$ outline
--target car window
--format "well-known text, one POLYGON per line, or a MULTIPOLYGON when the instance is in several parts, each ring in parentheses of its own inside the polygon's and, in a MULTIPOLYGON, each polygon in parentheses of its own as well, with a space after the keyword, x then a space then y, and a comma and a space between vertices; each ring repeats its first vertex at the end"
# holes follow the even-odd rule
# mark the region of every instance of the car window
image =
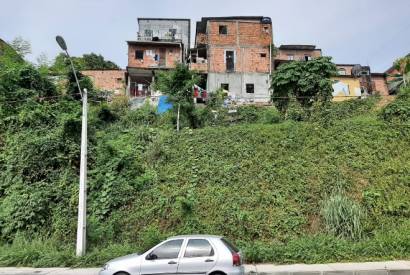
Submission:
POLYGON ((221 240, 225 245, 226 246, 227 246, 230 251, 233 252, 238 253, 239 251, 239 249, 234 246, 231 242, 224 238, 221 239, 221 240))
POLYGON ((183 240, 181 239, 177 239, 179 240, 171 240, 166 242, 153 250, 150 254, 151 255, 156 255, 158 260, 159 259, 171 259, 178 258, 178 256, 183 240))
POLYGON ((184 257, 190 258, 191 257, 203 257, 212 256, 214 255, 214 251, 212 247, 208 241, 204 239, 190 239, 188 242, 185 252, 184 257))

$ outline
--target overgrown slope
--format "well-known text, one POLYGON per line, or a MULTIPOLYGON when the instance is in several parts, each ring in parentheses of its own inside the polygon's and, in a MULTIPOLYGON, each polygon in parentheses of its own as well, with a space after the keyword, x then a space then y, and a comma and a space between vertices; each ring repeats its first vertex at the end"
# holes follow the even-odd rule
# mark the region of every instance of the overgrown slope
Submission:
MULTIPOLYGON (((89 187, 89 256, 75 260, 73 244, 75 239, 77 193, 78 141, 75 137, 79 132, 78 119, 60 113, 49 127, 3 131, 0 165, 8 169, 1 172, 0 223, 3 244, 0 248, 0 265, 96 265, 118 255, 144 249, 168 235, 196 233, 222 234, 237 242, 246 253, 248 261, 289 262, 316 262, 410 258, 410 149, 410 128, 405 124, 387 124, 364 107, 362 114, 343 119, 328 110, 329 119, 325 123, 288 121, 276 124, 248 123, 225 127, 207 127, 195 130, 187 129, 178 134, 172 129, 164 128, 164 118, 159 119, 153 112, 138 111, 115 114, 105 108, 96 107, 90 120, 89 187), (350 236, 343 231, 352 223, 347 217, 339 228, 323 214, 326 203, 336 196, 343 196, 347 202, 341 209, 359 208, 364 214, 358 218, 360 234, 350 236)), ((73 116, 79 109, 74 107, 73 116)))

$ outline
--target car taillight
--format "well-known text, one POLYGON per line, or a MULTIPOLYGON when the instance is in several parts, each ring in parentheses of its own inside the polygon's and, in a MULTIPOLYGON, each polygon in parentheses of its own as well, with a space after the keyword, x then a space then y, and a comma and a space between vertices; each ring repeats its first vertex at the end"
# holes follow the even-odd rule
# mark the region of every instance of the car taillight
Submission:
POLYGON ((237 253, 232 253, 233 265, 234 266, 240 266, 241 264, 241 259, 239 254, 237 253))

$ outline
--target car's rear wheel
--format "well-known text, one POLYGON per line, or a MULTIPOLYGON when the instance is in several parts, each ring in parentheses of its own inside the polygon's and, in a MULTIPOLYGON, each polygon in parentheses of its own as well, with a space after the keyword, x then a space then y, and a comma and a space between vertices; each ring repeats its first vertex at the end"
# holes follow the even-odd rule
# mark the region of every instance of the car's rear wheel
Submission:
POLYGON ((118 272, 113 275, 130 275, 126 272, 118 272))

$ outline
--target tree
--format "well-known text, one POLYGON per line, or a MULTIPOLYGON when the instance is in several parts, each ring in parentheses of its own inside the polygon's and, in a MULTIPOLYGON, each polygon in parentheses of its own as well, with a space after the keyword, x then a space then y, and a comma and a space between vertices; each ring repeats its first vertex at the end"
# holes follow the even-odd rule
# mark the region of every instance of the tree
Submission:
POLYGON ((177 64, 176 68, 172 70, 166 71, 162 71, 157 74, 153 87, 156 89, 169 96, 168 101, 173 103, 173 109, 178 109, 179 104, 181 114, 185 116, 188 120, 191 127, 196 127, 196 122, 194 112, 193 94, 192 89, 194 85, 198 84, 200 80, 200 76, 196 73, 189 70, 188 66, 181 64, 177 64))
MULTIPOLYGON (((68 74, 71 70, 70 63, 70 61, 65 53, 59 53, 55 58, 53 63, 50 68, 52 74, 57 75, 64 75, 68 74)), ((85 68, 84 60, 80 57, 80 58, 76 57, 72 57, 72 59, 75 69, 78 71, 84 70, 85 68)))
POLYGON ((402 87, 406 87, 410 85, 410 54, 408 54, 408 55, 399 59, 394 62, 393 67, 400 73, 392 75, 388 75, 393 79, 388 82, 389 90, 390 92, 394 94, 398 92, 402 87))
POLYGON ((331 100, 333 91, 332 84, 330 77, 336 74, 337 70, 336 66, 331 61, 331 57, 321 57, 308 61, 294 61, 281 65, 272 75, 272 82, 271 86, 272 92, 272 100, 281 112, 286 112, 291 99, 295 98, 304 108, 309 107, 316 101, 326 102, 331 100))
POLYGON ((31 54, 31 47, 30 43, 26 40, 25 40, 20 36, 19 36, 14 39, 14 40, 10 42, 10 46, 22 57, 24 58, 27 54, 31 54))
MULTIPOLYGON (((88 70, 98 70, 111 69, 115 70, 120 69, 115 63, 104 59, 103 55, 98 55, 94 53, 89 54, 85 54, 81 57, 71 57, 72 61, 77 71, 88 70)), ((71 70, 70 66, 70 62, 65 53, 61 53, 57 55, 50 69, 54 75, 65 75, 71 70)))
POLYGON ((84 54, 82 58, 84 62, 84 69, 87 70, 109 69, 119 69, 119 67, 114 63, 110 61, 104 59, 103 55, 98 55, 94 53, 89 53, 91 54, 84 54))
POLYGON ((25 62, 24 61, 22 57, 15 51, 13 47, 12 47, 7 43, 1 39, 0 40, 0 69, 2 65, 3 66, 7 66, 7 64, 10 65, 10 63, 14 63, 12 64, 19 63, 21 64, 25 62))
MULTIPOLYGON (((82 97, 79 93, 78 87, 76 82, 75 77, 72 71, 67 72, 67 81, 68 79, 67 88, 67 94, 72 96, 76 99, 80 99, 82 97)), ((88 98, 92 98, 94 95, 92 94, 93 88, 93 84, 91 80, 88 76, 83 75, 80 71, 76 71, 78 80, 80 85, 81 89, 86 89, 91 93, 88 98)))

